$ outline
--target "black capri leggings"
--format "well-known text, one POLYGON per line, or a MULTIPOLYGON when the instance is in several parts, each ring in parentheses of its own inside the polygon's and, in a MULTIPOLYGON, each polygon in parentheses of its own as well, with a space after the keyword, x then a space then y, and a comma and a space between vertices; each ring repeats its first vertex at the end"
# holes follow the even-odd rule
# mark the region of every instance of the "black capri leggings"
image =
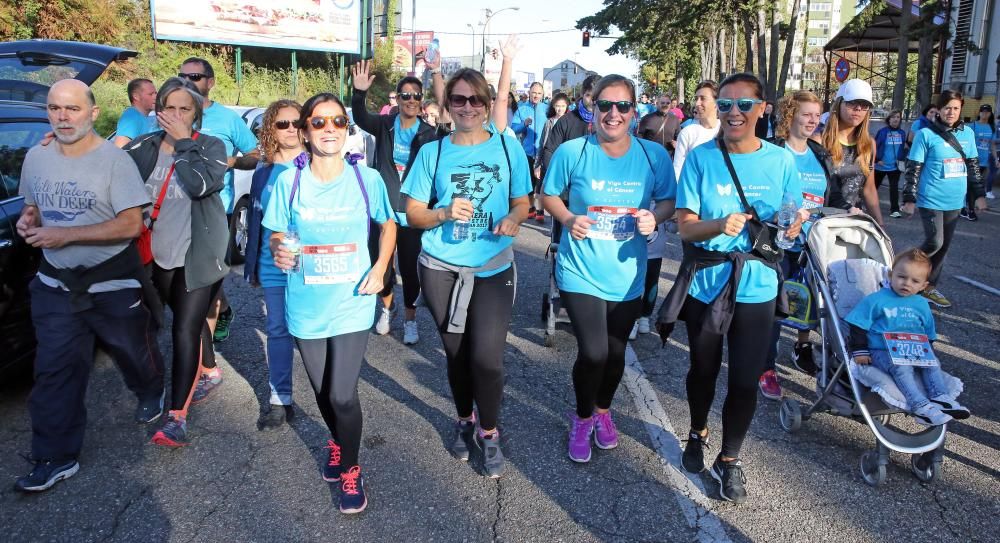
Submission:
MULTIPOLYGON (((383 290, 377 294, 382 297, 392 294, 396 281, 396 267, 398 267, 402 281, 404 306, 413 310, 420 292, 420 278, 417 267, 417 260, 422 248, 421 238, 424 231, 420 229, 400 226, 397 231, 395 259, 391 260, 383 280, 383 290)), ((379 250, 379 226, 374 221, 368 241, 370 258, 373 264, 377 259, 379 250)))
POLYGON ((944 261, 951 244, 958 222, 960 210, 943 211, 923 208, 918 208, 918 212, 921 218, 925 237, 920 249, 930 257, 932 268, 928 281, 932 287, 937 286, 940 279, 944 261))
MULTIPOLYGON (((767 342, 775 316, 775 300, 762 303, 736 303, 733 319, 726 337, 729 355, 728 376, 728 391, 723 407, 721 456, 738 458, 743 441, 748 431, 756 409, 758 380, 765 368, 769 347, 767 342)), ((714 399, 716 384, 722 361, 723 336, 702 330, 701 324, 709 306, 689 296, 680 315, 687 325, 691 364, 686 380, 692 431, 700 431, 707 428, 708 414, 714 399)))
POLYGON ((358 465, 363 419, 357 388, 369 336, 368 329, 327 338, 313 339, 295 338, 321 414, 333 438, 342 449, 342 464, 346 469, 358 465))
POLYGON ((504 379, 503 357, 515 293, 515 272, 513 267, 490 277, 475 279, 473 292, 469 306, 464 334, 447 332, 448 311, 452 288, 458 278, 455 273, 429 269, 420 265, 424 297, 440 334, 447 358, 448 378, 458 416, 466 419, 473 414, 473 404, 478 407, 480 426, 485 430, 496 429, 503 391, 504 379))
POLYGON ((173 314, 172 337, 171 410, 183 410, 187 409, 195 381, 200 375, 199 362, 214 365, 214 356, 212 336, 206 320, 209 309, 223 283, 221 280, 212 285, 188 291, 183 267, 167 270, 154 264, 152 268, 152 282, 163 304, 169 306, 173 314))
POLYGON ((577 404, 576 411, 579 418, 590 418, 595 408, 609 409, 624 372, 627 339, 634 322, 641 312, 643 301, 641 297, 620 302, 607 301, 591 295, 562 291, 560 293, 563 305, 567 310, 578 345, 578 354, 573 368, 572 375, 577 404))

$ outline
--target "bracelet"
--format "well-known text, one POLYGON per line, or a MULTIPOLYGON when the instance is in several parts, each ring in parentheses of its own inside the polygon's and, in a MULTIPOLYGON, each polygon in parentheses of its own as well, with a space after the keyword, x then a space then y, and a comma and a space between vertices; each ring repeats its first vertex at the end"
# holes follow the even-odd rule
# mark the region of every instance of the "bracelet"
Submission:
POLYGON ((441 69, 439 68, 435 68, 437 69, 432 69, 431 72, 432 75, 437 75, 441 74, 441 69))

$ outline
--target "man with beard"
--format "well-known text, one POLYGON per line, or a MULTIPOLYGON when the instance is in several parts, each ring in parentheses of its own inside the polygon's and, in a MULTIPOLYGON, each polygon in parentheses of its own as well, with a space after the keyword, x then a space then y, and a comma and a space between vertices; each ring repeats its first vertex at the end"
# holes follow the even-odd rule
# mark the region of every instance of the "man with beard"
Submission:
POLYGON ((141 298, 140 280, 144 272, 134 241, 142 229, 142 209, 151 202, 136 166, 127 154, 95 133, 92 126, 100 113, 88 86, 72 78, 53 84, 47 97, 47 112, 56 142, 31 148, 24 159, 20 189, 25 205, 16 226, 18 234, 31 246, 42 249, 43 259, 30 286, 32 317, 38 344, 34 366, 34 384, 29 402, 32 425, 32 472, 16 481, 15 489, 26 492, 43 491, 78 472, 86 419, 85 396, 96 340, 109 352, 121 371, 126 384, 140 399, 134 419, 142 423, 154 422, 163 412, 163 364, 156 344, 154 320, 141 298))

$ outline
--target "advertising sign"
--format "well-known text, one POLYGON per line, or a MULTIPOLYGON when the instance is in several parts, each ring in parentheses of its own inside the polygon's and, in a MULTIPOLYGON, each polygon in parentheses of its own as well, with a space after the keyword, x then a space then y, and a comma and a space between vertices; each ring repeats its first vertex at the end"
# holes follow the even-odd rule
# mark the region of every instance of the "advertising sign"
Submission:
MULTIPOLYGON (((410 32, 400 33, 394 37, 393 63, 393 67, 397 69, 410 72, 412 64, 412 59, 414 52, 421 55, 425 52, 434 36, 433 31, 422 31, 416 33, 414 50, 414 35, 410 32)), ((424 73, 425 67, 424 62, 422 58, 417 58, 416 62, 415 73, 420 74, 424 73)))
POLYGON ((162 40, 186 41, 358 54, 360 50, 361 0, 150 0, 154 39, 162 40))

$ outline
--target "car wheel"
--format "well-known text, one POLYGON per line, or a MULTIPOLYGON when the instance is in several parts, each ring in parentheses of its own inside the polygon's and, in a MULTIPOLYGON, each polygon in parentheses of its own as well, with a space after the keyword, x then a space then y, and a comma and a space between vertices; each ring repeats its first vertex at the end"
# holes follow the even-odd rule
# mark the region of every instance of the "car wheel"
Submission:
POLYGON ((249 198, 243 198, 239 200, 234 208, 230 225, 230 244, 229 248, 230 260, 231 265, 240 265, 245 262, 248 238, 249 234, 249 198))

